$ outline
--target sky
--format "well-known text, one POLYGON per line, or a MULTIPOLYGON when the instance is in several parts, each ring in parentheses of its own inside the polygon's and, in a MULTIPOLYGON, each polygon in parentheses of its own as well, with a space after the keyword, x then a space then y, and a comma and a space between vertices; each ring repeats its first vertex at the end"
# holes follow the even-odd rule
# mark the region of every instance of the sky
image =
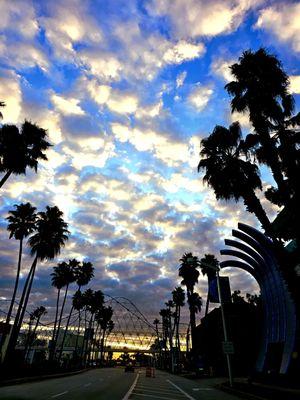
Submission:
MULTIPOLYGON (((29 201, 41 211, 48 205, 57 205, 63 212, 71 233, 68 243, 56 260, 39 264, 29 307, 44 304, 52 317, 56 290, 50 286, 50 272, 56 263, 73 257, 94 263, 95 277, 90 286, 111 295, 131 298, 146 315, 156 315, 174 287, 179 285, 178 266, 182 253, 191 251, 199 257, 212 252, 222 261, 219 251, 224 247, 224 241, 240 221, 259 227, 254 217, 246 212, 242 203, 216 201, 212 190, 202 183, 202 174, 197 172, 201 139, 207 136, 217 124, 226 126, 239 119, 245 133, 251 129, 247 115, 231 115, 229 97, 223 86, 232 79, 229 67, 246 50, 264 47, 280 58, 290 79, 298 110, 300 98, 300 1, 230 0, 214 0, 67 0, 45 1, 0 0, 0 100, 6 103, 3 113, 3 123, 21 124, 26 118, 47 129, 52 148, 47 152, 48 161, 40 163, 37 175, 29 170, 26 176, 12 176, 1 190, 0 205, 0 299, 10 298, 16 270, 18 242, 8 239, 5 217, 14 204, 29 201)), ((248 274, 229 270, 232 289, 240 289, 244 292, 257 292, 257 285, 248 274)), ((26 248, 22 270, 22 283, 31 262, 26 248)), ((207 282, 202 276, 196 289, 205 299, 207 282)), ((272 219, 276 210, 262 200, 272 219)), ((269 182, 269 175, 262 168, 262 180, 269 182)))

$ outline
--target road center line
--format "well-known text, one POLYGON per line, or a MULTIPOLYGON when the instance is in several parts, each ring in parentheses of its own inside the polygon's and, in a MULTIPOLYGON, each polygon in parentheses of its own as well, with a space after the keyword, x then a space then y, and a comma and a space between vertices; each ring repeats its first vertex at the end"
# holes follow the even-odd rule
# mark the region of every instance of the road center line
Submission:
POLYGON ((196 400, 195 398, 191 396, 178 386, 176 384, 169 380, 165 380, 168 382, 176 388, 182 393, 190 400, 196 400))
POLYGON ((128 400, 137 383, 140 373, 140 371, 138 371, 137 375, 133 383, 126 394, 125 395, 122 399, 123 400, 128 400))
POLYGON ((63 391, 65 392, 62 392, 58 394, 51 396, 51 398, 56 398, 61 396, 69 392, 67 391, 63 391))

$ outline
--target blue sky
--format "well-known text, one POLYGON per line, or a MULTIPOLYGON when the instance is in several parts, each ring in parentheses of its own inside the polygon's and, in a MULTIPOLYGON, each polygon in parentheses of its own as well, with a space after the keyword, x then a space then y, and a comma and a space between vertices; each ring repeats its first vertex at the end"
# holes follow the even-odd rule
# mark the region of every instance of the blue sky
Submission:
MULTIPOLYGON (((233 0, 229 1, 179 0, 110 0, 80 1, 74 0, 40 1, 0 0, 0 99, 8 104, 3 111, 5 123, 19 124, 27 118, 47 129, 53 146, 48 152, 49 161, 41 163, 38 174, 28 172, 27 176, 11 177, 3 189, 1 197, 1 270, 2 282, 0 296, 9 297, 15 271, 17 243, 8 240, 5 217, 14 204, 29 201, 41 210, 47 205, 58 205, 64 212, 72 233, 68 244, 61 254, 60 260, 76 257, 92 261, 97 271, 93 286, 111 294, 124 295, 139 303, 142 309, 153 316, 159 310, 171 291, 179 282, 177 275, 178 260, 185 251, 192 251, 200 257, 210 251, 218 256, 224 239, 240 221, 257 226, 255 218, 245 212, 242 204, 216 202, 212 191, 203 184, 197 169, 200 140, 212 131, 216 124, 227 125, 236 120, 240 121, 245 132, 251 129, 247 115, 230 115, 229 96, 223 86, 231 79, 229 65, 236 61, 244 50, 265 47, 280 58, 291 80, 291 89, 299 110, 300 80, 300 3, 296 1, 233 0)), ((54 290, 49 285, 52 262, 39 265, 31 301, 53 306, 54 290)), ((232 288, 251 292, 257 290, 256 283, 246 275, 230 271, 232 288)), ((202 278, 197 289, 205 297, 206 282, 202 278)), ((24 258, 23 273, 28 270, 30 260, 28 255, 24 258)), ((276 211, 264 201, 271 218, 276 211)), ((267 183, 270 177, 264 172, 262 177, 267 183)))

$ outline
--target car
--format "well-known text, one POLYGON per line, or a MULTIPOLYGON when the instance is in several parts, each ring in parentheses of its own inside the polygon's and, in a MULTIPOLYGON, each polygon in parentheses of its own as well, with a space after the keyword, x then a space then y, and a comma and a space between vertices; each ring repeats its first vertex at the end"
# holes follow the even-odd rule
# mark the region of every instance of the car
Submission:
POLYGON ((126 365, 125 368, 125 372, 134 372, 134 366, 130 363, 126 365))

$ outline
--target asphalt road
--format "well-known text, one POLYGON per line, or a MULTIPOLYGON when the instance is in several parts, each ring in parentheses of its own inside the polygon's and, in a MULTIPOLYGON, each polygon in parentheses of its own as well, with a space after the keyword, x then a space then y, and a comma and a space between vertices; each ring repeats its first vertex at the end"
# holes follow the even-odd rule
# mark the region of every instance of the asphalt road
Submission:
POLYGON ((67 400, 145 400, 183 400, 187 399, 192 400, 237 400, 238 398, 215 389, 214 385, 216 381, 208 379, 195 381, 176 376, 163 372, 156 371, 156 377, 150 378, 145 376, 145 370, 138 371, 134 373, 125 373, 123 368, 114 368, 110 369, 92 370, 81 374, 65 377, 11 386, 0 387, 0 400, 46 400, 50 399, 67 400))

